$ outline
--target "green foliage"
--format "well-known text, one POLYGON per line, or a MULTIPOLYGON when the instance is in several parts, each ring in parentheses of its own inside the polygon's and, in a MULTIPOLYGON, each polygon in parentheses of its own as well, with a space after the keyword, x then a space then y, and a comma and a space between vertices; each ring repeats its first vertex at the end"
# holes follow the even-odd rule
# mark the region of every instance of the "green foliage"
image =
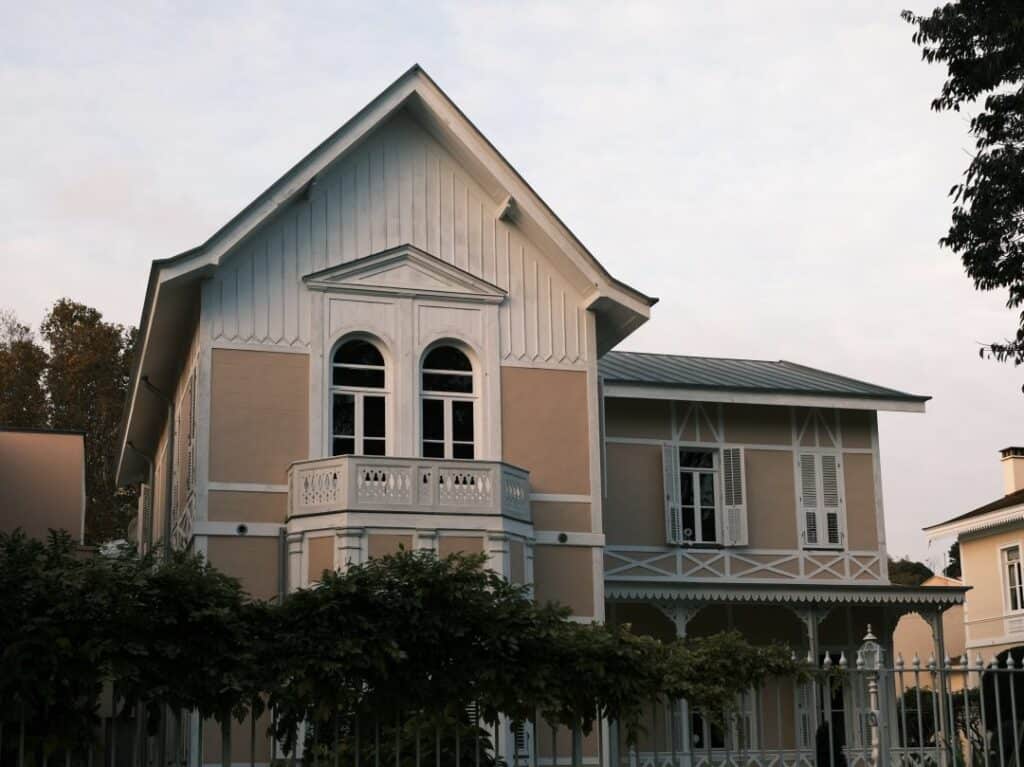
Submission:
MULTIPOLYGON (((281 604, 247 601, 238 583, 193 555, 177 552, 162 562, 127 551, 116 556, 79 559, 68 537, 56 535, 45 545, 17 533, 0 535, 0 694, 9 705, 0 708, 0 720, 16 721, 24 712, 33 736, 50 748, 82 744, 94 730, 98 697, 104 681, 111 681, 121 708, 143 705, 154 723, 159 709, 194 710, 223 724, 271 705, 275 732, 289 751, 303 723, 309 750, 326 755, 336 749, 337 736, 362 724, 364 749, 380 737, 384 748, 405 752, 420 734, 447 733, 441 756, 447 763, 474 758, 483 723, 495 723, 501 714, 519 722, 542 716, 546 721, 589 731, 601 717, 619 720, 630 740, 640 730, 642 707, 658 698, 683 697, 712 716, 730 711, 737 695, 770 676, 800 674, 803 668, 784 647, 753 648, 735 633, 666 644, 619 627, 571 621, 564 607, 535 604, 527 590, 486 569, 484 555, 437 558, 429 552, 402 552, 334 573, 324 573, 320 585, 291 594, 281 604)), ((422 743, 424 755, 437 746, 422 743)), ((355 747, 343 737, 342 749, 355 747)))
POLYGON ((14 315, 7 312, 0 312, 0 426, 16 428, 44 428, 48 422, 48 404, 42 379, 48 360, 48 355, 36 342, 29 327, 18 322, 14 315))
MULTIPOLYGON (((960 256, 966 271, 978 290, 1008 289, 1007 308, 1019 308, 1024 302, 1024 6, 1017 0, 958 0, 938 7, 927 17, 903 10, 902 17, 917 28, 912 40, 922 48, 922 58, 929 63, 944 63, 947 68, 947 78, 931 106, 934 111, 958 110, 984 97, 980 110, 971 118, 969 130, 975 140, 975 152, 961 182, 950 189, 954 204, 951 227, 940 243, 960 256)), ((1024 363, 1024 313, 1020 314, 1016 335, 1002 342, 988 344, 979 351, 1001 360, 1024 363)))
POLYGON ((921 562, 911 560, 905 556, 897 560, 889 559, 889 577, 891 583, 904 586, 919 586, 926 580, 934 575, 933 571, 921 562))
POLYGON ((942 572, 946 577, 960 579, 962 576, 962 569, 960 555, 960 548, 958 540, 951 545, 947 555, 947 559, 948 563, 942 572))

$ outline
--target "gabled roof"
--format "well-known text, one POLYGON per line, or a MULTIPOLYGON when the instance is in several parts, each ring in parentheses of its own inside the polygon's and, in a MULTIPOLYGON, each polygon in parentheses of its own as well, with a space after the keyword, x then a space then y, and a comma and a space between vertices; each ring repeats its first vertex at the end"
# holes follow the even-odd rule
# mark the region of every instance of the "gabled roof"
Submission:
POLYGON ((834 405, 862 409, 924 410, 924 403, 931 397, 915 395, 790 362, 689 356, 613 351, 604 355, 599 362, 599 370, 606 384, 606 392, 611 395, 720 401, 757 401, 767 404, 812 404, 821 399, 831 401, 834 405))
POLYGON ((928 533, 930 538, 937 538, 945 535, 969 533, 1010 523, 1024 520, 1024 488, 948 520, 923 528, 928 533))
POLYGON ((202 244, 176 256, 152 263, 140 324, 140 332, 121 437, 117 479, 122 484, 139 479, 144 464, 128 446, 133 440, 142 451, 155 449, 154 429, 158 428, 160 406, 150 397, 139 398, 140 375, 146 375, 157 387, 167 389, 174 385, 176 343, 181 329, 197 311, 199 281, 210 274, 236 247, 292 202, 310 191, 322 176, 400 109, 408 110, 438 139, 480 184, 524 234, 549 255, 563 260, 562 268, 576 275, 586 306, 596 314, 599 352, 609 349, 646 320, 656 300, 612 277, 593 255, 513 167, 418 64, 413 66, 202 244))

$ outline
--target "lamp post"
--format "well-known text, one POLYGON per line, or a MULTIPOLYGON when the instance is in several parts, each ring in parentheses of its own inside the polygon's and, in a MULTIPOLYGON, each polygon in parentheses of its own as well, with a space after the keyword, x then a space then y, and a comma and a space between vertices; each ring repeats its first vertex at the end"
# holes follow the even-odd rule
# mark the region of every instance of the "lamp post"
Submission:
POLYGON ((870 709, 868 714, 870 730, 871 759, 873 766, 878 767, 880 763, 880 744, 879 725, 880 714, 878 680, 884 652, 873 633, 869 624, 861 646, 857 655, 857 668, 867 673, 867 687, 870 709))

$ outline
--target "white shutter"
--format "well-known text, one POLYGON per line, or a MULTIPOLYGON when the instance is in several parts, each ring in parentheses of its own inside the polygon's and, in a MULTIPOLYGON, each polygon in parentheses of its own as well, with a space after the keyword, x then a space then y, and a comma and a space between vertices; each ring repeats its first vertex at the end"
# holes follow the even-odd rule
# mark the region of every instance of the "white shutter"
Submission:
POLYGON ((799 502, 804 521, 804 536, 806 545, 817 545, 819 541, 818 512, 819 508, 817 474, 818 476, 816 454, 805 453, 799 455, 800 498, 799 502))
POLYGON ((728 546, 743 546, 748 544, 747 519, 747 509, 745 493, 745 458, 743 448, 724 448, 721 452, 724 543, 728 546))
POLYGON ((153 501, 152 488, 149 484, 142 483, 140 487, 138 498, 139 522, 138 528, 140 537, 139 544, 139 548, 142 549, 142 543, 149 540, 152 526, 152 505, 153 501))
POLYGON ((682 531, 682 517, 680 499, 678 452, 673 446, 663 444, 662 451, 663 473, 663 488, 665 500, 665 525, 667 542, 671 544, 681 544, 683 540, 682 531))
POLYGON ((826 541, 830 545, 839 545, 841 541, 841 526, 840 522, 841 504, 839 473, 841 467, 837 455, 829 454, 820 455, 821 465, 822 506, 825 522, 826 541))

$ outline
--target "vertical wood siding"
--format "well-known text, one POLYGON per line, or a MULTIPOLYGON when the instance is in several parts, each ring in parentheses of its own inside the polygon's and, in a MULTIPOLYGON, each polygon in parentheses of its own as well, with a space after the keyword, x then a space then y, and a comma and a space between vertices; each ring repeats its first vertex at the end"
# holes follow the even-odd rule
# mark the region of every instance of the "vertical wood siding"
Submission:
POLYGON ((408 243, 509 291, 510 296, 500 310, 502 361, 577 366, 586 361, 585 327, 579 294, 550 264, 544 255, 514 226, 496 219, 498 204, 466 174, 454 158, 408 115, 400 112, 320 180, 307 201, 299 201, 277 215, 222 263, 210 285, 211 334, 215 340, 307 348, 310 338, 309 296, 301 284, 302 275, 408 243))

